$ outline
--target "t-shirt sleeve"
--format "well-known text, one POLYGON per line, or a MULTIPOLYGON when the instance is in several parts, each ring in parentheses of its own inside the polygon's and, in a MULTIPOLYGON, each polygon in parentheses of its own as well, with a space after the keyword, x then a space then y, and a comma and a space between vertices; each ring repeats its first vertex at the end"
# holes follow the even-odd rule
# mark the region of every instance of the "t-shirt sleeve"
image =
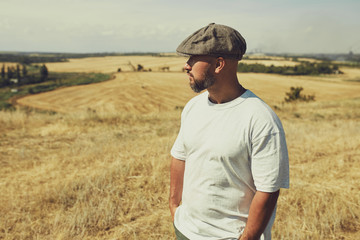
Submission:
POLYGON ((178 135, 172 148, 170 154, 171 152, 172 157, 173 157, 179 160, 186 160, 186 153, 183 140, 183 127, 182 129, 183 124, 182 123, 178 134, 178 135))
POLYGON ((285 137, 285 133, 282 131, 278 132, 272 133, 257 139, 252 143, 251 164, 251 169, 253 177, 256 190, 266 192, 274 192, 282 188, 289 188, 289 163, 288 154, 285 137))

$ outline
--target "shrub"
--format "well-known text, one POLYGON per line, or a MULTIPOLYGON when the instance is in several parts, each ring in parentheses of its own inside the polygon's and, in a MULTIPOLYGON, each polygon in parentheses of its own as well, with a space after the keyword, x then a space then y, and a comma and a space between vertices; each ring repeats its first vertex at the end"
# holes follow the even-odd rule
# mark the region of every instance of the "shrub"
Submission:
POLYGON ((12 105, 11 103, 5 102, 0 102, 0 110, 13 110, 15 109, 12 105))
POLYGON ((140 64, 138 64, 137 67, 137 71, 141 71, 145 68, 140 64))
POLYGON ((308 102, 311 101, 315 101, 315 95, 302 95, 301 92, 304 89, 301 87, 291 87, 289 92, 286 93, 287 97, 285 97, 285 102, 302 101, 308 102))
POLYGON ((315 63, 301 62, 301 64, 294 66, 273 66, 275 65, 268 66, 258 63, 254 64, 250 64, 240 63, 238 65, 237 71, 240 72, 269 73, 279 74, 286 75, 308 75, 331 74, 336 74, 343 73, 337 69, 339 69, 338 65, 327 62, 315 63))

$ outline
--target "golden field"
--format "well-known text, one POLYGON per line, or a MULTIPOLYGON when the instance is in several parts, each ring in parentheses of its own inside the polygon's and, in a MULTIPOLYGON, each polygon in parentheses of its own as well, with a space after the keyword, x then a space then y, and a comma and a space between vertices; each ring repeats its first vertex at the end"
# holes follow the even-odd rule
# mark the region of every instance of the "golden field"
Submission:
MULTIPOLYGON (((161 67, 169 67, 169 71, 181 71, 187 58, 169 54, 165 54, 160 56, 119 56, 95 57, 71 59, 67 62, 60 62, 46 63, 46 65, 50 71, 65 72, 96 72, 109 73, 116 72, 120 67, 122 71, 133 71, 132 66, 136 68, 139 63, 147 70, 156 71, 162 71, 161 67)), ((261 60, 252 57, 242 60, 243 63, 249 64, 260 63, 268 66, 272 65, 277 66, 293 66, 299 64, 298 62, 294 62, 283 57, 274 57, 258 56, 261 60)), ((310 59, 300 58, 301 61, 317 61, 310 59)))
POLYGON ((169 71, 182 71, 182 67, 184 66, 184 62, 185 58, 168 55, 165 55, 161 57, 153 56, 118 56, 96 57, 75 59, 71 59, 67 62, 51 63, 47 63, 46 65, 50 71, 65 72, 96 72, 109 73, 116 72, 120 67, 122 71, 133 71, 132 66, 136 68, 138 64, 141 64, 145 69, 155 71, 160 71, 162 67, 169 67, 169 71))
MULTIPOLYGON (((35 111, 30 108, 19 108, 12 112, 0 111, 0 239, 174 239, 172 225, 167 201, 168 197, 170 150, 179 128, 181 109, 194 94, 188 86, 187 77, 181 70, 185 59, 174 57, 136 57, 95 58, 72 60, 66 63, 47 63, 49 71, 84 71, 115 72, 119 66, 124 72, 116 73, 114 79, 102 83, 58 89, 54 91, 26 97, 18 100, 19 104, 50 111, 35 111), (153 72, 132 72, 126 67, 129 61, 134 65, 141 64, 146 68, 152 68, 153 72), (158 72, 154 69, 170 65, 170 72, 158 72)), ((278 206, 278 212, 273 231, 273 239, 360 239, 360 121, 360 82, 351 81, 360 78, 360 69, 341 69, 346 73, 342 75, 311 77, 291 77, 261 74, 239 74, 240 82, 264 99, 278 114, 285 128, 290 156, 290 189, 281 191, 278 206), (303 86, 305 94, 315 94, 317 101, 306 103, 282 103, 286 93, 291 86, 303 86)))

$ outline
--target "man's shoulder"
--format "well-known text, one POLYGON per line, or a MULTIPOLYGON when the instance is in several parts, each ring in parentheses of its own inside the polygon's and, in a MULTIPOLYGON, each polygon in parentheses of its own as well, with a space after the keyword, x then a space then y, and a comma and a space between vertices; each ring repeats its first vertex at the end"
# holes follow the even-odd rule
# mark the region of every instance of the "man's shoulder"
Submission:
POLYGON ((246 103, 248 104, 247 107, 250 120, 251 118, 251 123, 252 123, 258 126, 263 126, 265 125, 272 126, 279 130, 282 129, 282 125, 280 119, 272 108, 260 98, 255 95, 254 93, 250 92, 247 99, 246 103))
POLYGON ((274 114, 277 115, 275 113, 270 106, 259 97, 249 90, 247 92, 246 103, 248 104, 248 108, 254 113, 258 115, 269 115, 267 114, 274 115, 274 114))
POLYGON ((208 98, 208 93, 209 92, 205 91, 204 92, 197 95, 188 101, 183 110, 183 112, 187 112, 191 110, 195 105, 199 104, 206 103, 206 99, 208 98))

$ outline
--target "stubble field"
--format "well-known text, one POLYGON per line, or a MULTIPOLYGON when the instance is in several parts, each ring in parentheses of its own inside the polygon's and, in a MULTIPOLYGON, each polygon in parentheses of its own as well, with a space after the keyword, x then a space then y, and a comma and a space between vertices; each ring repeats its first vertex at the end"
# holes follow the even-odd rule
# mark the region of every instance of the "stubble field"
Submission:
MULTIPOLYGON (((174 239, 171 220, 167 204, 169 177, 170 149, 178 131, 181 109, 194 94, 189 88, 186 75, 180 71, 185 58, 167 57, 158 58, 137 56, 114 60, 106 58, 84 59, 80 62, 58 63, 47 64, 49 71, 84 71, 115 72, 119 66, 122 70, 114 79, 101 83, 60 89, 50 92, 26 97, 19 100, 19 104, 52 111, 46 112, 20 108, 13 112, 0 112, 0 239, 174 239), (132 72, 126 67, 129 61, 134 65, 141 64, 146 68, 152 68, 152 72, 132 72), (170 72, 159 72, 155 69, 170 65, 170 72)), ((343 69, 346 74, 328 77, 289 77, 261 74, 239 74, 239 81, 262 98, 276 111, 283 123, 286 133, 290 158, 290 189, 281 191, 278 206, 278 212, 273 231, 273 239, 360 239, 360 187, 358 183, 360 175, 360 83, 355 81, 360 75, 359 69, 343 69), (306 94, 315 94, 317 101, 308 103, 282 103, 286 93, 291 86, 303 86, 306 94)))

